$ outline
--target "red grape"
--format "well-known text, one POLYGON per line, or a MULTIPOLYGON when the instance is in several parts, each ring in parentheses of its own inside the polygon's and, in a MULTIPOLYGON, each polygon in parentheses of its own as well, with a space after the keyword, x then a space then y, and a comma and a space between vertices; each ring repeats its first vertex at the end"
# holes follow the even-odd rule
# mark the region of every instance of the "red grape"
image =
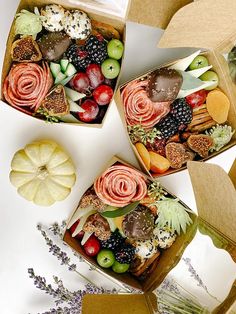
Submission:
POLYGON ((113 91, 111 87, 106 85, 99 85, 93 92, 93 96, 96 102, 100 105, 105 105, 109 104, 113 96, 113 91))
POLYGON ((82 72, 78 72, 73 78, 70 82, 70 86, 76 90, 77 91, 83 93, 87 92, 89 88, 90 84, 89 78, 88 78, 87 74, 82 72))
POLYGON ((83 247, 85 251, 85 253, 89 256, 93 256, 97 255, 100 250, 100 243, 97 238, 93 235, 91 235, 87 241, 85 243, 83 247))
POLYGON ((91 122, 97 117, 99 110, 99 108, 96 102, 92 100, 88 99, 86 100, 85 100, 81 106, 85 111, 83 112, 78 112, 79 119, 84 122, 91 122))
MULTIPOLYGON (((73 234, 80 220, 77 220, 71 227, 69 230, 70 230, 71 235, 73 234)), ((76 238, 80 239, 80 240, 82 239, 84 235, 84 231, 82 229, 76 236, 76 238)))
POLYGON ((95 64, 90 64, 86 69, 86 73, 90 81, 90 86, 94 89, 98 86, 103 83, 104 79, 104 77, 101 71, 101 67, 99 65, 95 64))

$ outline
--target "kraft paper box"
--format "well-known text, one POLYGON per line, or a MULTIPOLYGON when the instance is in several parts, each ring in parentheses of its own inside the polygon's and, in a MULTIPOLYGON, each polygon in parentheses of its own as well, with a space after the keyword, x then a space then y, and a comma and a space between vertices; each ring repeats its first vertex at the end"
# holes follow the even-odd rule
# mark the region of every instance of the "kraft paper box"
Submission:
MULTIPOLYGON (((173 15, 179 8, 191 2, 190 0, 158 0, 154 1, 148 0, 142 1, 138 0, 120 1, 120 11, 118 1, 112 1, 103 0, 99 1, 91 0, 84 1, 68 0, 21 0, 16 13, 20 12, 20 10, 25 9, 33 12, 34 7, 40 8, 48 4, 59 4, 68 9, 80 9, 86 12, 91 19, 94 20, 111 25, 118 30, 121 36, 121 40, 125 43, 125 24, 126 20, 130 20, 162 28, 166 27, 166 26, 173 15)), ((16 37, 14 30, 14 20, 8 38, 3 66, 1 81, 3 87, 3 83, 9 71, 12 64, 10 53, 12 44, 16 37)), ((79 125, 101 128, 103 125, 107 112, 100 123, 84 123, 79 121, 77 122, 73 121, 74 124, 79 125)), ((117 79, 115 91, 118 85, 119 76, 117 79)), ((2 93, 1 97, 4 102, 4 97, 2 93)), ((110 105, 109 105, 107 110, 109 110, 110 105)))
MULTIPOLYGON (((182 233, 177 237, 175 242, 169 249, 165 250, 161 253, 161 256, 158 260, 157 267, 152 271, 151 276, 148 276, 145 280, 141 281, 136 278, 128 273, 122 274, 118 274, 108 269, 107 270, 99 266, 94 258, 90 258, 84 253, 83 249, 80 244, 76 239, 72 237, 70 232, 67 230, 64 236, 64 241, 83 256, 87 262, 95 266, 108 276, 111 276, 116 279, 123 283, 131 286, 142 291, 151 291, 155 289, 161 283, 168 273, 179 260, 185 248, 192 239, 195 233, 197 224, 196 222, 197 218, 193 211, 189 214, 193 222, 194 223, 188 226, 186 234, 182 233)), ((79 212, 79 207, 77 207, 70 217, 68 221, 67 228, 68 229, 77 221, 77 215, 79 212)), ((133 166, 126 163, 125 161, 121 160, 117 157, 113 157, 111 161, 105 166, 101 174, 109 167, 119 161, 122 164, 126 164, 134 168, 133 166)), ((152 182, 154 179, 143 174, 147 180, 152 182)), ((181 202, 187 209, 189 209, 186 205, 181 202)), ((166 192, 173 196, 169 191, 166 192)), ((96 179, 94 177, 94 182, 96 179)))
MULTIPOLYGON (((234 182, 236 182, 236 160, 228 176, 220 167, 212 164, 193 162, 188 162, 188 168, 190 175, 196 200, 198 211, 198 217, 193 213, 190 215, 194 223, 188 227, 186 234, 182 233, 171 247, 163 252, 149 276, 143 281, 139 281, 131 275, 127 274, 119 274, 100 268, 94 259, 86 256, 79 242, 73 238, 68 230, 64 234, 64 241, 77 252, 82 255, 86 262, 96 267, 107 276, 111 276, 123 283, 131 286, 142 291, 144 294, 131 297, 135 299, 128 299, 131 307, 129 312, 127 306, 127 295, 112 296, 110 301, 120 303, 117 307, 122 313, 131 314, 134 309, 131 304, 135 307, 138 303, 143 303, 144 309, 141 307, 139 313, 136 308, 137 314, 154 313, 154 307, 149 304, 156 304, 150 301, 150 294, 152 301, 154 297, 152 293, 161 283, 166 276, 175 266, 179 261, 186 248, 194 238, 197 228, 202 233, 209 236, 212 240, 215 247, 226 250, 231 256, 233 261, 236 262, 236 236, 235 232, 236 220, 235 212, 236 204, 236 196, 234 182), (124 297, 124 302, 118 302, 124 297)), ((83 314, 91 313, 98 314, 105 313, 106 303, 110 296, 98 295, 100 296, 86 295, 84 302, 85 302, 83 314), (101 307, 95 306, 101 301, 102 303, 101 307)), ((236 294, 235 285, 233 285, 231 291, 225 301, 220 305, 219 309, 215 309, 214 314, 224 314, 236 299, 236 294)), ((78 207, 72 214, 68 221, 67 230, 77 221, 78 207)), ((126 163, 115 157, 108 164, 104 170, 117 161, 126 163)), ((152 178, 147 177, 150 181, 152 178)))
MULTIPOLYGON (((223 55, 230 51, 235 44, 236 40, 236 18, 235 14, 236 6, 236 2, 232 0, 222 1, 224 0, 201 0, 188 4, 177 11, 169 23, 165 31, 158 44, 158 48, 173 48, 186 47, 202 49, 202 54, 206 56, 213 67, 211 68, 219 75, 219 87, 228 97, 230 101, 230 107, 227 122, 227 124, 231 126, 233 130, 236 130, 236 89, 230 77, 228 64, 223 55)), ((165 175, 185 169, 187 166, 183 166, 177 170, 171 168, 162 174, 151 174, 148 170, 135 147, 128 136, 130 143, 141 166, 148 174, 156 177, 165 175)), ((123 89, 129 81, 118 88, 115 99, 121 118, 126 129, 127 127, 121 93, 123 89)), ((201 158, 201 160, 206 160, 211 158, 230 148, 236 144, 236 131, 230 142, 217 152, 209 153, 208 158, 201 158)), ((133 79, 135 80, 145 78, 156 69, 152 69, 147 73, 145 73, 139 77, 133 79)), ((162 66, 171 66, 180 60, 177 60, 162 66)), ((161 53, 161 50, 157 51, 161 53)))
MULTIPOLYGON (((236 206, 236 159, 228 175, 223 169, 218 166, 213 164, 194 162, 189 162, 188 167, 198 210, 198 218, 194 213, 191 217, 195 222, 190 226, 186 234, 180 236, 175 248, 175 242, 169 249, 165 251, 166 255, 161 256, 155 268, 146 282, 140 284, 127 274, 119 275, 107 271, 101 268, 101 271, 125 283, 143 291, 143 294, 115 295, 86 295, 83 300, 82 313, 85 314, 91 313, 100 314, 107 312, 108 306, 114 308, 113 314, 120 313, 129 314, 133 313, 142 314, 146 314, 157 313, 157 301, 158 295, 153 293, 164 278, 178 262, 187 246, 191 245, 191 241, 194 239, 197 227, 201 233, 210 237, 215 248, 225 250, 230 254, 232 261, 236 263, 236 234, 235 232, 236 220, 235 210, 236 206)), ((215 314, 231 313, 228 311, 236 300, 236 279, 228 295, 222 303, 211 312, 215 314)), ((87 262, 99 268, 95 261, 85 255, 79 243, 71 237, 69 231, 66 231, 64 237, 65 242, 84 257, 87 262)), ((68 222, 68 229, 76 220, 77 208, 72 214, 68 222)), ((113 158, 106 168, 117 161, 122 162, 120 159, 113 158)), ((222 265, 222 271, 224 271, 224 265, 222 265)))

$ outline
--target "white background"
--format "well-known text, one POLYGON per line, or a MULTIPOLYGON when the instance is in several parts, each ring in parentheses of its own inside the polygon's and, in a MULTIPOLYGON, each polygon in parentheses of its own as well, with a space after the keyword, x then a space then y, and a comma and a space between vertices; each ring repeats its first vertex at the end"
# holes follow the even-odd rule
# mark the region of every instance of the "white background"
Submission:
MULTIPOLYGON (((46 124, 21 113, 1 102, 0 107, 0 124, 1 128, 0 137, 0 233, 0 310, 1 314, 19 314, 43 312, 53 305, 50 297, 45 295, 33 287, 33 282, 28 278, 27 267, 34 267, 35 271, 51 279, 53 274, 61 276, 68 282, 72 283, 75 289, 79 287, 79 278, 75 278, 59 265, 58 261, 48 253, 44 241, 36 229, 36 224, 40 222, 46 225, 66 219, 77 204, 82 193, 92 182, 94 177, 98 174, 105 163, 115 154, 136 165, 137 164, 129 144, 114 102, 102 129, 89 128, 70 125, 54 125, 46 124), (66 200, 48 208, 38 207, 26 201, 17 195, 15 188, 9 182, 9 175, 11 158, 16 151, 33 139, 51 138, 62 144, 71 155, 77 167, 77 182, 70 195, 66 200)), ((131 23, 127 24, 127 37, 126 52, 123 69, 122 81, 143 73, 147 70, 168 61, 173 60, 181 56, 186 56, 191 50, 185 49, 157 50, 156 45, 161 35, 161 30, 131 23)), ((196 207, 187 171, 184 171, 161 179, 162 183, 170 190, 184 201, 195 211, 196 207)), ((6 1, 0 0, 0 60, 2 64, 7 35, 17 4, 17 0, 10 0, 6 1)), ((236 154, 236 146, 209 161, 220 165, 228 172, 236 154)))

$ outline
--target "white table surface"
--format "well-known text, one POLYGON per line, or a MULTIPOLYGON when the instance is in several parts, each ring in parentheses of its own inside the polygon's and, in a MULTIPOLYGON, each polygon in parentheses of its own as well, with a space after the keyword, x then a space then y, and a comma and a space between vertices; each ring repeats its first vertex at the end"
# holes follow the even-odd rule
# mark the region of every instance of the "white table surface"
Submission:
MULTIPOLYGON (((49 279, 54 275, 60 276, 75 289, 80 287, 80 279, 64 269, 54 257, 50 255, 44 241, 35 227, 39 222, 48 225, 56 221, 60 222, 68 217, 71 211, 75 208, 82 193, 92 182, 94 177, 98 174, 101 168, 115 153, 137 166, 136 160, 127 140, 117 109, 113 103, 105 124, 102 129, 81 127, 70 125, 50 125, 34 119, 15 110, 1 102, 0 111, 0 124, 1 128, 0 137, 0 214, 0 314, 15 314, 36 313, 45 311, 53 305, 52 299, 35 288, 32 281, 28 277, 27 268, 34 267, 35 271, 49 279), (50 138, 56 140, 66 148, 71 155, 77 167, 77 182, 70 195, 67 199, 48 208, 36 206, 26 201, 17 194, 15 188, 10 184, 9 177, 10 163, 14 152, 33 140, 42 138, 50 138)), ((155 66, 188 54, 192 50, 186 49, 159 50, 155 47, 162 32, 157 29, 131 23, 127 24, 127 37, 126 52, 123 69, 122 82, 155 66)), ((170 190, 184 201, 191 208, 196 211, 196 207, 187 170, 161 179, 162 183, 170 190)), ((1 1, 0 0, 0 28, 1 32, 0 51, 0 62, 2 63, 7 35, 17 4, 16 0, 1 1)), ((218 164, 228 171, 236 155, 236 146, 209 161, 218 164)), ((210 278, 211 268, 206 268, 203 277, 207 272, 210 278)), ((225 287, 230 288, 230 278, 225 287)), ((233 265, 229 263, 231 270, 235 270, 233 265)), ((225 288, 224 295, 229 291, 225 288)), ((191 248, 188 252, 191 256, 191 248)), ((222 284, 218 280, 218 285, 222 284)))

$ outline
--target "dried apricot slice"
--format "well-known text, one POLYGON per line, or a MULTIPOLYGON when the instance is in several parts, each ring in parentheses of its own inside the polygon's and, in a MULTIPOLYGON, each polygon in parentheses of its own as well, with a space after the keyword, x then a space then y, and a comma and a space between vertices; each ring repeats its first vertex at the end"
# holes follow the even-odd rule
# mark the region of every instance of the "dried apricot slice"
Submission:
POLYGON ((219 90, 215 90, 213 91, 208 93, 206 100, 206 104, 209 115, 211 116, 213 120, 220 124, 226 122, 227 119, 230 106, 230 102, 228 97, 222 92, 219 90))
POLYGON ((151 151, 149 151, 149 153, 151 161, 151 165, 150 169, 155 173, 163 173, 167 171, 170 167, 170 163, 168 159, 155 152, 151 151))
POLYGON ((139 154, 147 169, 150 170, 150 156, 148 151, 144 145, 145 144, 140 143, 136 143, 135 146, 139 154))

